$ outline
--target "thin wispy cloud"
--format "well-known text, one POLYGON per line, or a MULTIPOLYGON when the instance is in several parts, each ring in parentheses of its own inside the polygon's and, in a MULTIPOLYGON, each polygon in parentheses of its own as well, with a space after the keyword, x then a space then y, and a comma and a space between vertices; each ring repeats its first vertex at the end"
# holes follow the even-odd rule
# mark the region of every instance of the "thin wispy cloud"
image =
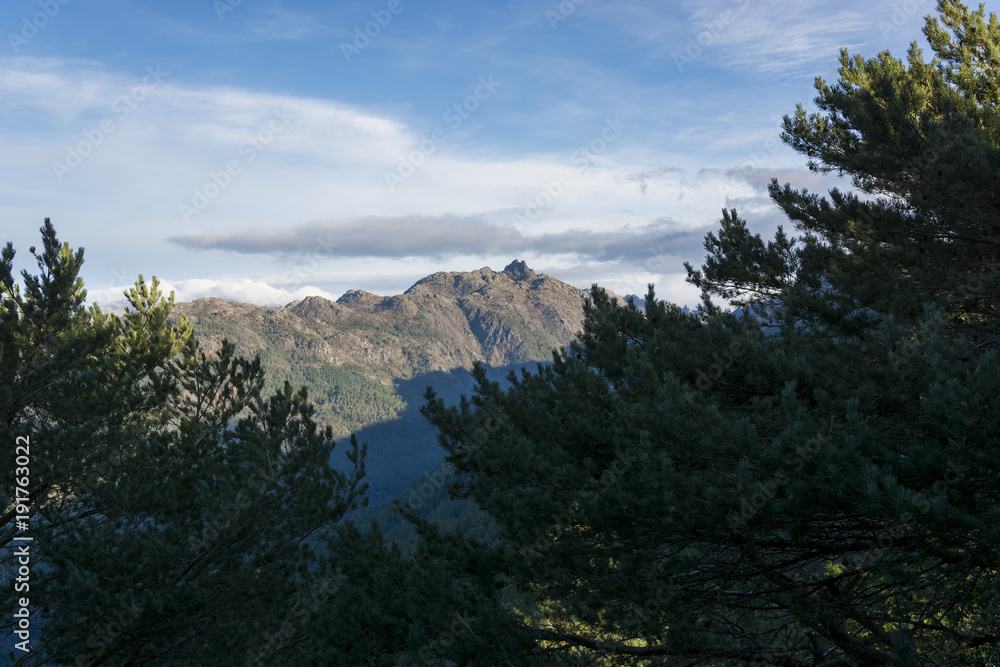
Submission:
POLYGON ((719 0, 712 2, 685 2, 691 10, 690 24, 697 30, 696 43, 704 49, 716 49, 726 66, 749 69, 768 76, 790 76, 825 65, 825 61, 836 57, 842 47, 857 48, 864 42, 859 37, 874 25, 873 19, 860 9, 843 9, 832 13, 830 4, 819 0, 779 0, 765 4, 746 0, 719 0), (845 42, 846 35, 855 36, 845 42))
POLYGON ((226 0, 204 4, 203 11, 170 18, 162 17, 158 23, 159 29, 187 40, 211 40, 225 46, 249 46, 271 42, 289 42, 336 37, 340 31, 337 26, 329 24, 317 13, 292 10, 284 7, 275 6, 269 7, 244 2, 236 3, 226 0))
POLYGON ((247 21, 243 27, 245 33, 258 39, 272 41, 291 41, 322 36, 331 37, 335 32, 335 27, 326 25, 317 15, 313 14, 290 11, 286 9, 260 9, 258 17, 247 21))

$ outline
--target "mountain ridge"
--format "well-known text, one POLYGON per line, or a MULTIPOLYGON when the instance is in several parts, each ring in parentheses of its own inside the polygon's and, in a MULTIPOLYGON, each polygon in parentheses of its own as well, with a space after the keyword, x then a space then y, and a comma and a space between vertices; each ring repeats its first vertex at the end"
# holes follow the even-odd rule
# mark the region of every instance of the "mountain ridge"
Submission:
POLYGON ((375 497, 395 494, 419 473, 438 463, 443 455, 432 431, 419 413, 423 392, 429 384, 446 400, 453 402, 473 388, 470 370, 477 361, 486 365, 496 381, 520 366, 551 361, 553 349, 568 346, 582 326, 585 291, 530 269, 524 261, 514 260, 500 273, 487 267, 467 272, 436 272, 417 281, 401 295, 381 296, 362 290, 348 290, 335 301, 313 295, 281 306, 265 307, 211 297, 175 304, 171 317, 187 316, 204 347, 214 350, 224 338, 233 341, 242 356, 260 355, 267 374, 265 391, 269 394, 288 381, 295 387, 306 386, 315 405, 317 421, 330 425, 339 439, 356 432, 370 443, 369 476, 375 497))
MULTIPOLYGON (((537 274, 522 261, 515 260, 499 273, 487 267, 467 272, 437 272, 417 281, 401 295, 381 296, 362 290, 348 290, 335 301, 313 295, 281 306, 265 307, 211 297, 175 304, 174 314, 188 316, 197 326, 225 314, 251 325, 289 326, 308 336, 309 330, 322 335, 328 345, 352 352, 355 359, 374 359, 369 349, 373 341, 402 352, 406 337, 424 337, 436 333, 449 340, 448 349, 425 350, 425 355, 417 361, 418 370, 435 371, 458 367, 471 368, 475 360, 494 366, 549 359, 552 348, 569 344, 582 322, 582 302, 587 293, 545 274, 537 274), (378 327, 379 320, 396 330, 370 339, 357 334, 378 327)), ((317 342, 314 350, 329 364, 347 363, 343 356, 317 342)), ((262 341, 247 336, 252 351, 263 349, 262 341)), ((217 337, 215 331, 202 331, 212 343, 217 337)))

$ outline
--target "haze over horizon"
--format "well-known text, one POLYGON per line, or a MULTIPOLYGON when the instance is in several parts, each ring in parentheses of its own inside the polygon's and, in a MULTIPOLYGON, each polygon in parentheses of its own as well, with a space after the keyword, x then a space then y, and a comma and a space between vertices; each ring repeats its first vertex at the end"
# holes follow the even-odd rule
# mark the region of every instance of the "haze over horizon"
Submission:
POLYGON ((12 0, 0 6, 0 138, 3 142, 0 243, 14 242, 18 268, 35 269, 28 250, 47 216, 64 242, 87 248, 83 275, 92 301, 115 301, 140 273, 176 291, 179 302, 210 296, 265 305, 283 304, 312 294, 334 299, 350 288, 395 295, 430 273, 491 267, 498 272, 517 257, 537 271, 585 289, 594 281, 620 294, 642 293, 651 281, 663 299, 694 305, 698 293, 684 282, 683 262, 702 263, 704 235, 717 227, 722 207, 736 207, 754 230, 768 237, 785 220, 765 194, 770 178, 820 192, 848 183, 808 172, 804 158, 780 143, 781 118, 801 103, 811 110, 816 75, 835 82, 840 48, 871 58, 885 49, 901 58, 912 39, 927 48, 920 29, 936 4, 930 0, 685 1, 663 7, 599 0, 480 2, 385 0, 362 2, 186 0, 163 6, 126 0, 12 0))

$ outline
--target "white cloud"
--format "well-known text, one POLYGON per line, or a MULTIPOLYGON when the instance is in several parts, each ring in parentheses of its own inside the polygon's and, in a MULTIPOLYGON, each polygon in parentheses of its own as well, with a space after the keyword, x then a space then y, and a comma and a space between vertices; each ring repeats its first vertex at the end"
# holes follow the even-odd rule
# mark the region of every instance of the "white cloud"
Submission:
MULTIPOLYGON (((112 110, 116 100, 142 86, 143 68, 130 75, 106 72, 81 62, 17 58, 0 61, 0 111, 32 111, 51 127, 42 130, 36 121, 7 124, 0 131, 7 157, 0 165, 7 219, 51 216, 62 239, 88 247, 84 278, 97 285, 121 283, 111 278, 124 263, 131 272, 174 277, 182 301, 210 294, 268 304, 289 302, 305 289, 283 290, 259 275, 259 260, 220 250, 203 251, 167 243, 169 237, 200 235, 233 237, 254 228, 290 231, 317 220, 411 219, 479 216, 501 234, 513 231, 525 239, 569 239, 567 256, 557 260, 558 248, 537 246, 534 264, 568 269, 596 259, 580 251, 589 241, 558 235, 605 234, 662 223, 664 238, 714 223, 730 195, 766 208, 761 184, 735 180, 722 169, 700 169, 698 157, 680 151, 662 152, 644 142, 648 127, 624 117, 620 138, 611 139, 603 120, 563 151, 514 155, 472 155, 445 139, 391 191, 384 177, 412 158, 431 128, 417 131, 389 115, 333 101, 225 87, 195 87, 168 73, 123 115, 112 110), (61 182, 53 175, 53 162, 61 162, 106 118, 115 126, 61 182), (184 223, 181 206, 197 209, 184 223), (228 177, 224 172, 233 161, 239 172, 228 177), (250 152, 249 137, 256 137, 258 146, 250 152), (232 276, 255 276, 242 283, 232 276)), ((515 245, 467 250, 478 255, 432 262, 427 254, 378 263, 352 256, 316 262, 315 272, 367 276, 388 275, 411 276, 420 271, 479 267, 488 260, 503 266, 514 257, 500 257, 515 245)), ((32 229, 11 234, 19 249, 37 242, 32 229)), ((632 266, 618 264, 618 276, 634 274, 632 266)), ((736 134, 716 131, 718 141, 728 141, 736 134)), ((117 298, 117 291, 94 290, 105 298, 117 298)), ((372 288, 361 280, 344 288, 372 288)), ((600 276, 616 275, 610 263, 600 276)), ((336 294, 327 283, 316 288, 336 294)), ((601 239, 602 247, 618 247, 601 239)))
MULTIPOLYGON (((175 281, 160 281, 160 289, 166 297, 172 290, 175 295, 175 302, 188 302, 207 297, 215 297, 230 301, 249 303, 265 306, 283 305, 310 296, 321 296, 335 301, 336 296, 320 288, 311 285, 300 287, 292 291, 282 288, 276 288, 262 281, 245 278, 234 279, 191 279, 175 281)), ((127 303, 124 293, 129 287, 107 287, 88 290, 88 302, 108 306, 119 306, 127 303)))

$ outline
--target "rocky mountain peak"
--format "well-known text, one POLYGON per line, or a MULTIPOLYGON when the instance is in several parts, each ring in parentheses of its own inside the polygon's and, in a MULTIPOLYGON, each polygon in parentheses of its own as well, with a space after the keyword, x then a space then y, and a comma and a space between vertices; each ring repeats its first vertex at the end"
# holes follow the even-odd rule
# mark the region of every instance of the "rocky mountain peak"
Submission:
POLYGON ((333 302, 321 296, 308 296, 300 301, 291 303, 286 306, 287 309, 301 317, 316 318, 324 319, 329 317, 338 310, 338 306, 333 302))
POLYGON ((187 315, 206 349, 216 349, 224 338, 234 342, 240 354, 250 357, 259 354, 267 372, 267 396, 288 381, 296 388, 306 384, 316 406, 316 418, 332 427, 338 438, 398 417, 408 421, 398 422, 376 439, 382 450, 384 464, 368 470, 374 488, 394 495, 402 486, 394 486, 398 471, 412 468, 417 460, 440 459, 434 432, 419 431, 425 423, 418 411, 425 386, 450 387, 449 391, 468 391, 469 370, 478 361, 496 369, 552 361, 552 349, 568 346, 582 326, 585 291, 530 269, 524 261, 514 260, 500 273, 486 266, 469 272, 439 272, 418 281, 402 295, 381 296, 362 290, 348 290, 335 302, 316 295, 274 309, 212 299, 176 304, 172 316, 187 315), (423 440, 416 442, 414 434, 424 432, 423 440))
POLYGON ((504 268, 503 272, 515 280, 530 280, 537 277, 535 272, 527 266, 525 261, 516 259, 504 268))
POLYGON ((341 297, 337 299, 337 304, 375 304, 381 302, 384 298, 373 293, 363 290, 347 290, 341 297))
POLYGON ((584 291, 546 275, 535 273, 525 261, 516 259, 498 273, 488 267, 466 272, 439 272, 419 280, 402 295, 382 296, 363 290, 347 290, 336 302, 314 295, 280 308, 267 308, 213 299, 175 306, 174 313, 190 315, 207 334, 241 341, 249 352, 262 352, 274 359, 293 349, 301 356, 283 361, 292 369, 301 366, 306 358, 314 359, 317 367, 357 367, 387 386, 396 379, 412 377, 415 373, 450 371, 456 368, 470 368, 478 360, 494 366, 549 360, 553 348, 568 345, 582 324, 584 291))

